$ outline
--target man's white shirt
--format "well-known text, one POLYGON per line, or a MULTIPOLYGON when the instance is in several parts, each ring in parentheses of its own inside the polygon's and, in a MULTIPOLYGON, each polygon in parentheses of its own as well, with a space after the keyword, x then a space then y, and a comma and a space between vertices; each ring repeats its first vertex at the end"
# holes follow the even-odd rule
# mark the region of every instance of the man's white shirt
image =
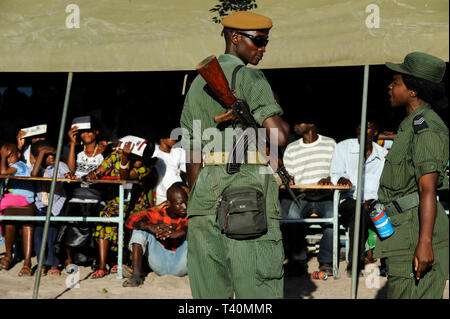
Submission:
MULTIPOLYGON (((356 200, 356 191, 358 174, 359 152, 359 140, 355 138, 351 138, 340 142, 336 145, 331 163, 330 171, 331 181, 335 186, 341 177, 343 177, 351 181, 354 186, 348 191, 342 194, 341 199, 351 197, 356 200)), ((387 156, 388 151, 372 141, 373 150, 371 154, 364 163, 363 176, 362 200, 377 199, 377 195, 381 174, 383 170, 386 154, 387 156)))
POLYGON ((158 182, 156 190, 156 203, 157 205, 163 202, 167 199, 166 197, 167 189, 174 183, 182 180, 180 175, 180 171, 186 172, 186 154, 184 149, 176 147, 171 149, 171 153, 168 153, 161 151, 158 144, 155 144, 155 150, 153 156, 158 158, 158 159, 155 165, 158 173, 158 182))

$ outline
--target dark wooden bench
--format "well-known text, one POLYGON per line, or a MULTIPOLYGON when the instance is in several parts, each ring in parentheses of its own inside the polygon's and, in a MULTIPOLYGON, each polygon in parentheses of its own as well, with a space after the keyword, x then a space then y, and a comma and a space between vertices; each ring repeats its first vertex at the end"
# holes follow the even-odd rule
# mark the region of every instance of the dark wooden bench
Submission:
POLYGON ((28 204, 30 205, 20 207, 14 206, 9 207, 4 210, 4 215, 7 216, 35 216, 35 210, 36 208, 34 203, 32 204, 28 204))

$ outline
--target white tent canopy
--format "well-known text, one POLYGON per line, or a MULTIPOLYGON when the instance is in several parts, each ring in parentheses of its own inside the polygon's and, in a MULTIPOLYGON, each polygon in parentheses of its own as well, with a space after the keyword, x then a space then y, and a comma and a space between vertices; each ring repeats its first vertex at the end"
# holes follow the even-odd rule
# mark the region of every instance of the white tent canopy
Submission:
MULTIPOLYGON (((221 25, 213 22, 212 18, 217 15, 208 10, 219 4, 219 0, 98 0, 94 1, 86 0, 69 1, 53 0, 40 1, 30 0, 1 0, 0 5, 0 71, 9 72, 159 71, 168 70, 192 70, 202 59, 211 54, 220 55, 224 50, 224 40, 220 37, 221 25), (76 9, 79 9, 79 28, 69 28, 76 25, 77 19, 76 9)), ((252 11, 272 17, 274 23, 267 52, 259 68, 276 68, 381 64, 387 61, 401 62, 404 56, 410 51, 424 51, 449 61, 449 0, 282 0, 256 0, 257 8, 252 11)))

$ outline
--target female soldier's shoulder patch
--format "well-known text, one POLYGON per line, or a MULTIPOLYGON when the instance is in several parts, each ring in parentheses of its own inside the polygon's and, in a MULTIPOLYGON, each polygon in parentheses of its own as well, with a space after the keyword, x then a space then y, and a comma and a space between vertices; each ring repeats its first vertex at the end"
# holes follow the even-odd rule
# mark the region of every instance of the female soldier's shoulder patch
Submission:
POLYGON ((428 126, 424 118, 421 114, 420 114, 415 117, 414 116, 413 123, 413 128, 415 133, 423 129, 428 128, 428 126))

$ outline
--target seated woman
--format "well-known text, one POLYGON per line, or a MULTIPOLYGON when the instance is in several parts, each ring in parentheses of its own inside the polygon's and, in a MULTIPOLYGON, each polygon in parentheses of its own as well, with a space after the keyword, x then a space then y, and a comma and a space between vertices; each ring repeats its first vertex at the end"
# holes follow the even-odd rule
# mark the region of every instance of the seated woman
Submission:
MULTIPOLYGON (((153 206, 155 202, 155 191, 150 185, 150 180, 152 169, 152 156, 154 149, 154 144, 147 145, 144 150, 142 156, 132 155, 133 146, 131 142, 126 142, 123 149, 119 149, 111 153, 103 162, 98 169, 88 174, 88 178, 92 179, 106 177, 117 178, 123 180, 139 180, 140 184, 133 184, 132 192, 130 201, 124 204, 124 219, 135 212, 145 210, 153 206)), ((108 274, 107 265, 108 250, 117 251, 118 235, 118 226, 97 225, 93 237, 98 241, 99 253, 99 262, 98 269, 92 274, 91 279, 101 278, 108 274)), ((119 215, 119 198, 116 196, 107 201, 105 208, 100 213, 100 217, 115 217, 119 215)), ((109 273, 117 272, 117 263, 109 271, 109 273)))
MULTIPOLYGON (((78 178, 85 178, 91 172, 98 168, 104 160, 103 153, 105 147, 98 143, 97 138, 99 134, 98 123, 93 117, 89 117, 90 129, 79 129, 78 126, 73 126, 68 132, 69 140, 69 152, 67 158, 67 164, 70 170, 78 178)), ((93 228, 92 223, 80 222, 69 222, 64 224, 60 227, 56 241, 57 254, 63 255, 64 265, 67 266, 73 263, 78 264, 85 263, 94 256, 94 247, 92 239, 93 228)), ((91 216, 96 215, 100 209, 101 194, 98 185, 84 182, 80 184, 74 183, 70 200, 60 216, 91 216)))

